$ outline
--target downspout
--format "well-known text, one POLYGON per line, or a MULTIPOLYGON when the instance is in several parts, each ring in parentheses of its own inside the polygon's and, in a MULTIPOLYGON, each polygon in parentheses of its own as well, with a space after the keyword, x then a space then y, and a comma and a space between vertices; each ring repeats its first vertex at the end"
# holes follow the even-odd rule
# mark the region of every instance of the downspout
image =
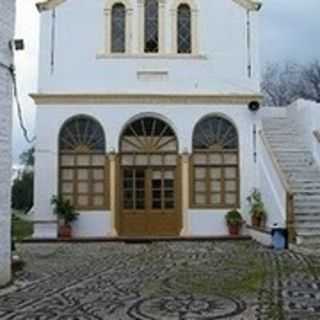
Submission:
POLYGON ((250 11, 248 8, 247 13, 247 21, 246 25, 247 43, 247 69, 248 77, 251 78, 252 76, 252 62, 251 43, 251 20, 250 11))

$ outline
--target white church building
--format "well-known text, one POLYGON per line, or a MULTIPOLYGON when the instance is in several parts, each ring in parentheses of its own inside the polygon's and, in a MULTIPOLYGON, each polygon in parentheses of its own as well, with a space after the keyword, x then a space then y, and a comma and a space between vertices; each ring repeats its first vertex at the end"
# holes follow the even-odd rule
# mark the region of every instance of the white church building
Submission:
MULTIPOLYGON (((307 147, 295 123, 302 122, 306 102, 299 102, 288 108, 259 108, 262 98, 260 89, 259 38, 259 17, 262 4, 251 0, 47 0, 37 5, 41 15, 39 78, 38 92, 31 95, 37 106, 36 133, 35 204, 35 238, 57 238, 57 226, 50 201, 53 195, 61 195, 75 206, 80 215, 73 225, 73 236, 80 238, 125 237, 196 237, 229 235, 224 216, 231 209, 238 208, 250 226, 250 218, 247 198, 255 187, 260 190, 268 212, 267 227, 271 228, 275 224, 288 228, 291 240, 320 235, 305 218, 309 214, 301 209, 307 196, 317 197, 309 192, 296 195, 296 190, 304 191, 305 185, 296 184, 290 170, 301 164, 307 166, 304 176, 315 180, 316 158, 319 152, 316 139, 309 131, 303 133, 312 144, 307 147)), ((312 213, 320 212, 320 203, 316 203, 312 213)), ((243 227, 243 234, 256 231, 243 227)), ((312 186, 320 187, 316 181, 311 181, 312 186)))

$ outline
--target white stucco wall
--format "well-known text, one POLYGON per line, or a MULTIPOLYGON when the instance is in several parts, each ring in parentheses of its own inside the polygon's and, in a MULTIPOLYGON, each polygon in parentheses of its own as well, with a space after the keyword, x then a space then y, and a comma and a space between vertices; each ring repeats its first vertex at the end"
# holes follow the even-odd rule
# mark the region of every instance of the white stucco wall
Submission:
POLYGON ((312 101, 302 100, 298 100, 286 109, 288 109, 288 116, 300 131, 300 133, 304 140, 305 144, 313 153, 314 158, 320 166, 320 143, 316 139, 313 133, 316 130, 320 130, 320 104, 312 101))
MULTIPOLYGON (((10 228, 11 222, 10 199, 11 173, 11 109, 12 103, 10 75, 7 69, 0 65, 0 286, 5 284, 11 279, 11 257, 10 228)), ((1 0, 0 5, 0 62, 8 66, 12 63, 12 56, 8 46, 9 42, 13 37, 14 30, 15 0, 1 0)))
POLYGON ((258 184, 267 213, 267 219, 266 224, 267 228, 271 229, 275 224, 281 227, 285 227, 286 219, 287 192, 281 180, 269 153, 259 134, 258 136, 258 146, 257 150, 258 164, 258 184))
POLYGON ((79 0, 75 1, 67 1, 56 8, 55 41, 52 45, 52 11, 41 12, 40 68, 39 73, 39 92, 48 93, 56 92, 60 93, 127 92, 163 92, 167 93, 176 92, 245 93, 259 92, 259 65, 258 44, 259 12, 250 12, 251 26, 251 47, 249 56, 247 46, 247 13, 245 9, 232 1, 220 0, 193 0, 198 9, 198 34, 199 54, 190 58, 173 55, 171 49, 172 29, 172 15, 171 11, 175 0, 165 0, 165 19, 164 23, 165 49, 163 54, 155 55, 142 55, 138 51, 139 25, 137 0, 128 1, 132 6, 132 26, 131 30, 132 52, 133 56, 125 55, 121 58, 97 58, 98 54, 104 51, 104 45, 106 36, 104 9, 106 1, 96 0, 79 0), (163 78, 147 76, 148 81, 139 78, 139 72, 160 71, 166 74, 163 78), (250 55, 252 59, 252 78, 249 80, 247 68, 250 55), (51 67, 51 50, 54 56, 54 68, 51 67))
MULTIPOLYGON (((114 93, 133 93, 196 94, 259 94, 259 63, 258 46, 259 12, 250 12, 251 40, 250 54, 247 45, 247 10, 233 1, 219 0, 193 0, 197 10, 198 31, 197 36, 198 50, 194 55, 177 55, 172 52, 173 27, 172 10, 177 0, 164 0, 164 49, 162 53, 153 55, 144 54, 139 51, 139 27, 138 0, 128 0, 132 8, 130 38, 132 45, 131 55, 113 57, 105 55, 105 45, 107 34, 104 10, 106 1, 96 0, 69 0, 58 6, 55 11, 55 42, 52 41, 53 11, 41 12, 39 84, 39 93, 68 93, 73 94, 82 93, 114 93), (248 76, 249 57, 251 57, 252 77, 248 76)), ((253 125, 256 116, 249 112, 247 106, 239 105, 191 105, 175 104, 165 105, 153 104, 151 100, 149 105, 122 105, 47 105, 38 107, 37 116, 37 134, 35 184, 35 202, 36 220, 53 220, 50 198, 53 194, 57 194, 58 180, 58 160, 57 147, 59 130, 66 119, 79 114, 86 114, 98 119, 106 133, 107 148, 106 152, 117 151, 120 133, 126 123, 136 117, 150 114, 160 117, 169 123, 176 132, 179 142, 180 152, 187 150, 191 153, 192 143, 192 131, 198 121, 208 114, 220 114, 231 120, 237 127, 240 138, 241 208, 244 216, 247 210, 246 198, 254 186, 256 173, 253 157, 254 148, 253 125)), ((224 218, 226 210, 201 210, 193 209, 187 211, 189 235, 218 235, 227 234, 224 218)), ((111 213, 107 212, 83 212, 74 227, 74 231, 77 236, 102 236, 111 234, 111 213)), ((55 237, 57 232, 55 224, 36 226, 36 233, 41 237, 44 229, 46 234, 55 237)))
MULTIPOLYGON (((122 130, 128 121, 144 115, 153 115, 167 121, 175 131, 179 142, 180 152, 187 150, 191 153, 192 143, 192 132, 197 122, 207 115, 214 114, 222 115, 233 122, 237 128, 239 134, 240 150, 241 211, 246 218, 247 206, 246 198, 255 185, 255 164, 253 160, 253 125, 256 116, 250 112, 246 106, 226 105, 163 105, 159 106, 123 105, 112 106, 104 105, 73 105, 64 106, 39 106, 37 114, 37 133, 35 183, 35 204, 36 220, 50 220, 54 219, 50 205, 50 198, 58 192, 58 137, 60 128, 66 120, 75 115, 84 114, 91 116, 98 120, 104 129, 106 136, 107 148, 106 152, 113 150, 118 150, 119 138, 122 130)), ((211 235, 227 235, 224 218, 226 210, 209 210, 193 209, 188 211, 189 230, 187 234, 200 236, 211 235)), ((106 236, 111 235, 110 213, 106 212, 82 213, 76 225, 75 232, 78 237, 92 236, 94 232, 96 236, 106 236)))

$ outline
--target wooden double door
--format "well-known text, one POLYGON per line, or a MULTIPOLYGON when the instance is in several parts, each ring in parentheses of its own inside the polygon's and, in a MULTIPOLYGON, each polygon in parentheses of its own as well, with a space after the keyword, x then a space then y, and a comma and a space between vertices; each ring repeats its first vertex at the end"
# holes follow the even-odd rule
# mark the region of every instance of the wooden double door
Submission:
POLYGON ((180 176, 179 167, 149 166, 132 167, 121 167, 120 172, 120 213, 119 230, 121 236, 136 237, 142 237, 175 236, 179 235, 182 224, 182 220, 180 200, 180 176))

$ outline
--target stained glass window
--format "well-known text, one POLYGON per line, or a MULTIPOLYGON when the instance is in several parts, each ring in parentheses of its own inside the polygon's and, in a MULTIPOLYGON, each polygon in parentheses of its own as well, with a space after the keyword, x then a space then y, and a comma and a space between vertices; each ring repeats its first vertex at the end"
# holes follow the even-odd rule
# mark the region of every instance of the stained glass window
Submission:
POLYGON ((124 5, 120 3, 116 3, 112 8, 112 20, 111 27, 112 25, 111 38, 112 36, 111 45, 111 52, 114 53, 124 53, 125 51, 125 41, 126 25, 125 27, 126 21, 126 9, 124 5))
POLYGON ((145 12, 144 16, 145 28, 144 34, 145 40, 144 39, 145 45, 144 51, 147 53, 157 53, 159 49, 159 7, 158 0, 145 0, 145 12))
POLYGON ((178 7, 177 18, 177 41, 178 53, 191 53, 192 49, 191 28, 191 12, 190 7, 186 4, 182 4, 178 7))

